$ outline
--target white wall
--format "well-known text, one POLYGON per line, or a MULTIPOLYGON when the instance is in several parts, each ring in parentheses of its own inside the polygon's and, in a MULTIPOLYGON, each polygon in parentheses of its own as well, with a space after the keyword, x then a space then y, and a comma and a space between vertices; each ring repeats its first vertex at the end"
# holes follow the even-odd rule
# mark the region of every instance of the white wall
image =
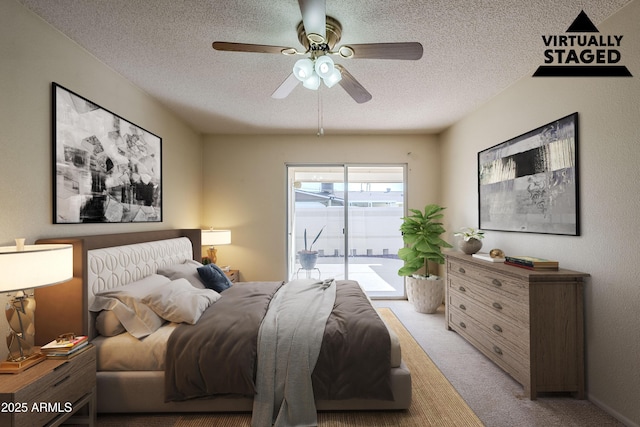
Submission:
MULTIPOLYGON (((14 245, 14 237, 24 237, 31 245, 37 238, 189 227, 198 227, 201 211, 202 144, 200 135, 194 132, 156 101, 95 58, 14 0, 1 0, 0 6, 0 246, 14 245), (163 138, 163 223, 133 224, 56 225, 52 224, 52 195, 51 84, 53 80, 163 138)), ((3 315, 0 321, 0 336, 4 337, 9 330, 3 315)), ((0 347, 0 357, 5 358, 7 348, 3 343, 0 347)), ((4 307, 4 294, 0 299, 0 305, 4 307)))
POLYGON ((285 280, 286 274, 286 163, 365 163, 408 164, 407 198, 409 207, 421 209, 428 203, 438 203, 440 195, 440 181, 439 146, 435 137, 422 135, 381 135, 344 136, 326 135, 320 138, 311 134, 295 136, 230 136, 218 135, 206 137, 204 146, 205 170, 205 180, 203 225, 232 230, 232 244, 218 248, 218 264, 229 264, 234 268, 240 269, 242 280, 285 280))
POLYGON ((466 117, 442 135, 443 185, 443 202, 449 207, 446 218, 447 229, 453 231, 462 226, 477 226, 477 152, 577 111, 579 115, 580 204, 582 232, 580 237, 539 235, 488 231, 484 240, 484 249, 501 248, 507 253, 523 253, 560 260, 562 267, 590 273, 585 293, 587 386, 589 399, 607 409, 628 424, 640 425, 640 316, 637 311, 640 303, 639 265, 640 231, 638 216, 640 209, 640 39, 640 1, 636 0, 599 26, 602 34, 623 34, 622 61, 635 76, 631 78, 524 78, 481 108, 466 117))

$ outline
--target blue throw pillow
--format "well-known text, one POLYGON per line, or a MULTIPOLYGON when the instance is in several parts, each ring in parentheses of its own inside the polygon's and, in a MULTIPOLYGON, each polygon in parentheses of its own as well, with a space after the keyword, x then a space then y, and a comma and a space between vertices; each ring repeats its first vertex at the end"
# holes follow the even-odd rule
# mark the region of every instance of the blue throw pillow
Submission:
POLYGON ((211 289, 219 293, 231 287, 232 283, 222 270, 215 264, 211 263, 197 268, 198 273, 207 288, 211 289))

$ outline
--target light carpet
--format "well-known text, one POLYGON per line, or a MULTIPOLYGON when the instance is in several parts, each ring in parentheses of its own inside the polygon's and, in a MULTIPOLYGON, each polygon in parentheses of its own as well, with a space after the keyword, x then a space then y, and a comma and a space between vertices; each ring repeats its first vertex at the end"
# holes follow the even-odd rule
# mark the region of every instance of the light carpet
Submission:
MULTIPOLYGON (((394 427, 398 426, 419 427, 434 426, 443 427, 482 426, 482 423, 389 308, 378 308, 380 314, 398 336, 401 344, 403 360, 411 372, 412 378, 412 403, 410 409, 403 411, 380 411, 320 412, 318 417, 319 427, 333 427, 360 426, 364 427, 381 426, 394 427)), ((207 426, 226 427, 250 427, 250 414, 244 413, 220 414, 178 414, 156 415, 110 415, 98 417, 98 426, 103 427, 119 426, 132 427, 203 427, 207 426)))

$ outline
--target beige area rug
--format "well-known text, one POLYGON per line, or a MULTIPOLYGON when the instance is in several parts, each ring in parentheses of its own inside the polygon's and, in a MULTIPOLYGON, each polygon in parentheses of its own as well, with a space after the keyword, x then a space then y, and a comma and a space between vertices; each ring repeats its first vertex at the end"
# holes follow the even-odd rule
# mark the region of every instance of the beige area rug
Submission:
MULTIPOLYGON (((378 426, 382 427, 411 426, 420 427, 435 426, 442 427, 483 426, 481 422, 389 308, 379 308, 380 314, 399 337, 402 349, 402 356, 412 375, 412 405, 407 411, 382 411, 320 412, 318 416, 319 427, 335 427, 358 426, 367 427, 378 426)), ((207 414, 135 415, 111 415, 98 417, 98 426, 103 427, 119 426, 134 427, 250 427, 250 414, 207 414)))

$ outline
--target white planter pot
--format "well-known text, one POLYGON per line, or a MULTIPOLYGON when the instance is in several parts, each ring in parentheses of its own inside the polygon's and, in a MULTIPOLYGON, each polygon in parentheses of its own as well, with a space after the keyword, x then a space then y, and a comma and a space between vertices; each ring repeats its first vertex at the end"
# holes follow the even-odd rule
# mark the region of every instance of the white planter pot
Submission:
POLYGON ((440 305, 442 304, 444 295, 444 282, 442 278, 418 279, 411 277, 406 277, 406 288, 408 300, 414 307, 417 312, 430 314, 435 313, 440 305))
POLYGON ((318 256, 318 251, 299 251, 298 254, 300 263, 302 268, 306 270, 313 270, 316 264, 318 256))

